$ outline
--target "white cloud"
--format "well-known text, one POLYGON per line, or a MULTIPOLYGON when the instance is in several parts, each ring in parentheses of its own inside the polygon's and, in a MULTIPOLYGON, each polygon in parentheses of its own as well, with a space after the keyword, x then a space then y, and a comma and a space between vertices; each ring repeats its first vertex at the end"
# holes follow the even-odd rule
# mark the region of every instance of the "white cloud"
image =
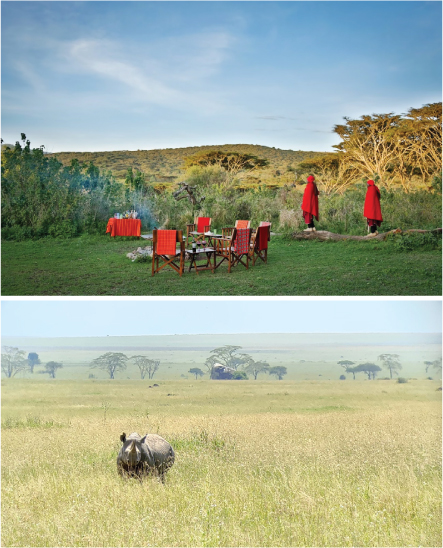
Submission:
POLYGON ((194 108, 211 110, 218 109, 222 100, 211 91, 211 77, 218 73, 227 57, 226 51, 232 41, 227 33, 217 33, 213 35, 205 34, 189 37, 183 37, 165 44, 147 44, 141 52, 134 44, 126 44, 108 40, 82 39, 60 44, 58 56, 61 62, 56 70, 89 75, 115 82, 128 88, 132 93, 132 100, 175 108, 194 108))

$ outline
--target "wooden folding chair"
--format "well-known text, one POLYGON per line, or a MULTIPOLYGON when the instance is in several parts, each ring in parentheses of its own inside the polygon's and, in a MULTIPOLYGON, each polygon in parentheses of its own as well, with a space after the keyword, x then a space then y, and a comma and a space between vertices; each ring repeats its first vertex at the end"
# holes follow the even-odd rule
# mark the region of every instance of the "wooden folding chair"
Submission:
POLYGON ((260 225, 252 236, 251 240, 250 249, 250 256, 253 266, 255 266, 256 259, 260 258, 263 262, 267 263, 267 255, 268 243, 270 239, 270 223, 260 223, 260 225))
POLYGON ((235 227, 225 227, 223 228, 222 229, 222 237, 225 238, 230 239, 234 230, 235 227))
POLYGON ((161 230, 153 229, 153 239, 152 272, 152 276, 167 266, 169 266, 181 276, 184 269, 185 246, 182 231, 172 230, 161 230), (179 250, 177 250, 176 245, 177 241, 179 244, 179 250), (160 260, 165 263, 160 265, 160 260), (179 264, 176 262, 179 257, 179 264))
POLYGON ((235 225, 234 227, 228 227, 222 228, 222 234, 223 238, 229 238, 231 237, 234 230, 234 228, 250 228, 250 221, 244 220, 236 220, 235 225))
POLYGON ((224 260, 228 260, 228 272, 230 273, 232 267, 240 263, 248 269, 249 267, 249 255, 251 232, 249 228, 238 229, 234 228, 230 238, 221 238, 216 240, 216 256, 222 258, 216 266, 217 269, 224 260))
POLYGON ((186 245, 189 245, 189 238, 195 238, 197 241, 205 239, 205 233, 210 231, 212 219, 209 217, 194 217, 194 223, 190 223, 186 225, 186 245))

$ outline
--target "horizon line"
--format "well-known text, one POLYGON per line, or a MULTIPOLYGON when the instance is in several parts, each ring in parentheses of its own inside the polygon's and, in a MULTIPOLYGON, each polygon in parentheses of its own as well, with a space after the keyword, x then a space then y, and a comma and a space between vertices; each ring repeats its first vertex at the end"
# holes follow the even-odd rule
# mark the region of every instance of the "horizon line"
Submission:
POLYGON ((298 332, 247 332, 225 333, 168 333, 150 334, 128 335, 84 335, 62 336, 58 335, 54 336, 48 335, 5 335, 1 338, 13 337, 28 338, 77 338, 126 337, 144 337, 167 336, 179 336, 190 335, 194 336, 207 335, 267 335, 280 334, 284 335, 299 334, 333 335, 362 334, 372 335, 389 334, 400 334, 404 335, 413 334, 428 334, 441 335, 440 331, 412 331, 404 332, 400 331, 384 332, 365 332, 361 331, 355 332, 310 332, 300 331, 298 332))

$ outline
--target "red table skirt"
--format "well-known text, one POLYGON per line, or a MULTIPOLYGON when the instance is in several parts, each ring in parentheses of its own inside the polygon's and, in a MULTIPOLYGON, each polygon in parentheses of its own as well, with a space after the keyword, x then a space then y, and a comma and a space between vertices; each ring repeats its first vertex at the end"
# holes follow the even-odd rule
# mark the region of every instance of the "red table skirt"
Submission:
POLYGON ((141 233, 141 219, 122 219, 110 218, 107 225, 106 233, 110 232, 111 237, 120 236, 136 236, 140 237, 141 233))

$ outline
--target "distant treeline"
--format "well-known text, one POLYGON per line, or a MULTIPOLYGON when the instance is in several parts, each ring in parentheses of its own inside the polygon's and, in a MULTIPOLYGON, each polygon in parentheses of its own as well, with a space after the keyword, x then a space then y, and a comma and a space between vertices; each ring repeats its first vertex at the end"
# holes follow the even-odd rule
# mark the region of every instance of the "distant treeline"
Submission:
POLYGON ((295 181, 294 170, 299 163, 307 159, 323 154, 313 151, 295 151, 257 145, 237 144, 227 145, 205 146, 170 149, 98 152, 71 152, 55 153, 56 158, 67 167, 73 159, 77 159, 81 162, 86 163, 92 162, 102 170, 111 170, 115 178, 122 182, 126 180, 129 167, 135 172, 142 172, 146 180, 160 190, 175 184, 186 177, 184 167, 188 157, 215 150, 225 152, 233 152, 251 155, 266 159, 269 163, 266 169, 261 170, 259 177, 252 177, 249 183, 265 183, 269 185, 279 186, 295 181))
POLYGON ((381 190, 383 229, 435 228, 441 225, 442 104, 435 103, 410 109, 406 115, 382 114, 362 117, 357 120, 345 119, 345 123, 333 129, 342 140, 336 147, 337 153, 320 153, 293 151, 250 145, 230 145, 129 152, 44 154, 44 147, 32 149, 24 133, 14 147, 2 150, 2 238, 19 240, 44 236, 69 237, 82 233, 104 233, 107 220, 116 212, 134 209, 138 211, 145 230, 157 227, 182 229, 198 215, 210 216, 214 227, 232 226, 236 219, 250 219, 254 225, 263 220, 272 221, 274 229, 290 233, 304 227, 301 209, 303 186, 307 174, 315 174, 320 191, 320 220, 318 228, 340 233, 359 233, 363 230, 362 213, 367 178, 375 179, 381 190), (186 181, 194 190, 193 200, 172 194, 179 181, 186 181))

